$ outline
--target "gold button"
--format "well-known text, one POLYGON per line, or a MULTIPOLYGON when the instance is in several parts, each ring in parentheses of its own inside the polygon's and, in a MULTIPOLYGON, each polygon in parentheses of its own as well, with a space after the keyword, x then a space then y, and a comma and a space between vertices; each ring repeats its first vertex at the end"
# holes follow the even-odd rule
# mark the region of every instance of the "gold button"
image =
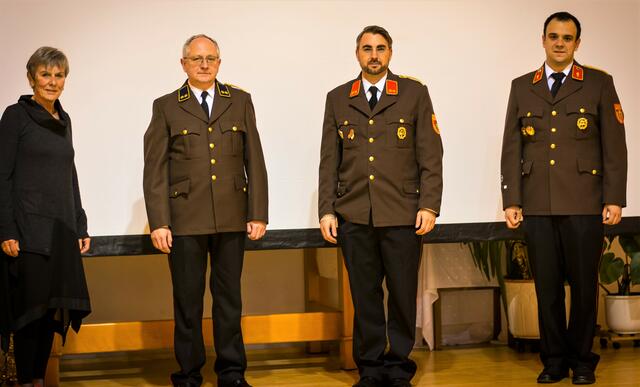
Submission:
POLYGON ((550 165, 553 165, 551 166, 555 165, 555 160, 550 160, 550 165))
POLYGON ((347 120, 345 120, 343 124, 344 126, 345 124, 345 126, 349 124, 349 121, 347 120))
POLYGON ((416 189, 416 193, 419 193, 420 192, 419 189, 416 189))
POLYGON ((399 122, 402 123, 406 122, 405 121, 403 118, 400 118, 399 122))
POLYGON ((211 158, 213 159, 210 160, 210 162, 212 165, 216 164, 216 159, 211 158))
POLYGON ((174 194, 174 196, 178 196, 178 191, 175 191, 174 194))
POLYGON ((247 192, 247 188, 245 187, 243 187, 243 192, 247 192))
POLYGON ((368 121, 369 125, 373 125, 374 124, 374 120, 372 119, 371 119, 368 121))
POLYGON ((236 126, 233 126, 232 128, 232 132, 233 130, 234 132, 238 130, 236 126))
POLYGON ((217 176, 216 175, 212 175, 211 177, 214 182, 217 178, 217 176))
POLYGON ((583 108, 581 108, 579 109, 580 113, 585 113, 585 109, 583 108))
POLYGON ((556 147, 556 144, 552 143, 551 145, 550 143, 550 148, 553 149, 557 148, 556 147))
POLYGON ((557 115, 557 111, 554 110, 551 112, 552 116, 556 116, 557 115))
POLYGON ((369 161, 372 162, 375 160, 374 156, 369 156, 369 161))
POLYGON ((208 130, 210 132, 214 131, 213 130, 212 127, 209 127, 208 130))
POLYGON ((183 129, 182 132, 183 136, 184 135, 188 134, 188 130, 187 129, 183 129))
POLYGON ((555 133, 557 130, 556 128, 551 128, 551 132, 555 133))
POLYGON ((209 145, 210 149, 214 149, 215 145, 214 143, 210 143, 209 145))
POLYGON ((374 142, 374 138, 370 138, 368 139, 369 143, 373 143, 374 142))
POLYGON ((527 112, 527 117, 531 117, 531 112, 527 112))
POLYGON ((375 178, 375 176, 374 175, 370 175, 369 178, 372 182, 375 178))
POLYGON ((592 174, 595 175, 597 174, 597 170, 595 168, 593 171, 592 169, 592 174))

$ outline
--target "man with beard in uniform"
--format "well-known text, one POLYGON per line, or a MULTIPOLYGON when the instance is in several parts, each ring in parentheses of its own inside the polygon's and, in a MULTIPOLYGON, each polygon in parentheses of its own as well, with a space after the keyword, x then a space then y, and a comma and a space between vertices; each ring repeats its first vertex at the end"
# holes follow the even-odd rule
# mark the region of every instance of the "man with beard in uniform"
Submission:
POLYGON ((242 306, 240 288, 245 236, 257 241, 265 234, 267 219, 267 175, 250 94, 215 79, 221 62, 219 47, 215 40, 205 35, 194 35, 184 43, 181 63, 188 79, 179 89, 156 100, 153 105, 153 115, 144 138, 144 192, 153 246, 168 255, 172 278, 175 322, 174 340, 175 354, 181 370, 170 375, 174 386, 195 387, 202 385, 201 368, 205 365, 206 355, 202 334, 203 301, 208 253, 211 261, 210 289, 213 297, 212 316, 216 356, 215 369, 218 387, 248 387, 243 375, 247 365, 240 323, 242 306))
POLYGON ((360 377, 356 387, 373 387, 380 386, 407 387, 416 371, 416 365, 409 357, 415 338, 417 281, 423 235, 432 230, 440 208, 442 188, 442 144, 439 130, 427 88, 417 80, 392 74, 388 67, 392 54, 392 39, 384 27, 368 26, 357 37, 356 56, 363 72, 355 79, 335 88, 327 96, 323 128, 319 174, 319 206, 320 228, 324 239, 332 243, 340 241, 348 272, 355 311, 353 353, 360 377), (385 317, 382 283, 385 279, 389 294, 387 322, 385 317))
POLYGON ((574 52, 579 48, 581 28, 578 19, 565 11, 551 14, 544 23, 542 43, 546 53, 546 61, 540 68, 513 81, 506 115, 501 162, 503 204, 507 226, 512 229, 523 225, 536 287, 541 341, 541 358, 544 368, 537 379, 538 383, 555 383, 568 376, 569 367, 573 370, 572 384, 591 384, 595 382, 595 369, 600 356, 591 352, 596 326, 598 286, 598 269, 603 243, 604 224, 613 225, 620 222, 622 210, 626 203, 627 154, 625 140, 624 116, 611 76, 604 72, 578 64, 574 59, 574 52), (571 304, 568 328, 565 313, 564 280, 571 286, 571 304))

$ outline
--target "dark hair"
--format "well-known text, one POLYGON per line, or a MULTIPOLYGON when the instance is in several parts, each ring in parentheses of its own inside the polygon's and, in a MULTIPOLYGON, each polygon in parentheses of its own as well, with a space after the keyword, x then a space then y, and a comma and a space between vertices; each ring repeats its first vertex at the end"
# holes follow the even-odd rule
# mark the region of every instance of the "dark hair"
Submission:
POLYGON ((577 31, 576 40, 580 39, 581 33, 581 27, 580 23, 577 18, 568 12, 563 11, 561 12, 557 12, 551 15, 545 20, 543 30, 543 35, 546 36, 546 32, 548 24, 553 20, 556 20, 564 22, 567 21, 571 21, 576 25, 577 31))
POLYGON ((64 53, 57 49, 52 47, 43 46, 37 49, 31 56, 28 61, 26 66, 28 73, 32 79, 35 79, 35 74, 37 69, 40 65, 44 65, 45 67, 56 66, 65 71, 65 76, 67 76, 69 72, 69 66, 67 58, 64 53))
POLYGON ((358 47, 362 37, 365 33, 377 34, 383 36, 387 42, 390 49, 392 46, 392 39, 390 35, 387 30, 382 27, 375 25, 371 25, 364 28, 357 37, 356 40, 357 47, 358 47))

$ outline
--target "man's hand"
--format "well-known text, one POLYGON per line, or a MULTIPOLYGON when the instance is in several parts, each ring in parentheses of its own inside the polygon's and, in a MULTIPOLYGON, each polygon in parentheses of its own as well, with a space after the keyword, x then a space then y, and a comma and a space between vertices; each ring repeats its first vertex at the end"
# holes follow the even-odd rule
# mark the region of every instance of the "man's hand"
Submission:
POLYGON ((151 236, 152 242, 154 247, 164 253, 169 254, 171 250, 172 244, 172 234, 170 228, 162 227, 152 231, 151 236))
POLYGON ((266 231, 266 223, 262 221, 256 221, 255 220, 247 222, 247 232, 249 240, 259 240, 265 235, 266 231))
POLYGON ((86 238, 78 239, 79 245, 80 253, 83 254, 89 251, 90 247, 90 243, 91 241, 89 237, 86 238))
POLYGON ((505 209, 504 213, 506 222, 508 228, 513 229, 518 228, 523 220, 522 209, 516 206, 512 206, 505 209))
POLYGON ((322 217, 320 221, 320 228, 323 238, 327 241, 333 244, 337 244, 337 234, 338 222, 336 216, 332 214, 327 214, 322 217))
POLYGON ((19 253, 20 250, 18 241, 13 239, 12 239, 1 242, 1 247, 4 253, 12 257, 17 257, 19 253))
POLYGON ((424 235, 431 231, 434 228, 436 219, 436 214, 431 211, 424 209, 420 209, 417 213, 415 225, 417 235, 424 235))
POLYGON ((603 219, 602 223, 606 225, 613 225, 617 224, 621 221, 622 215, 622 209, 620 206, 612 204, 605 204, 602 214, 602 219, 603 219))

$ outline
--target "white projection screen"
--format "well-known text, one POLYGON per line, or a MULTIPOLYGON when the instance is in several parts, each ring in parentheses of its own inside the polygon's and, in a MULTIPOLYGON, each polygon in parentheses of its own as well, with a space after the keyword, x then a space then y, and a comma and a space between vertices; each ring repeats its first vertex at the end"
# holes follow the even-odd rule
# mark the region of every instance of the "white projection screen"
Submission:
POLYGON ((150 0, 72 1, 0 0, 0 110, 17 101, 19 95, 30 93, 24 64, 35 49, 46 44, 62 49, 69 57, 71 70, 61 101, 73 120, 76 157, 82 195, 92 235, 130 235, 148 232, 142 188, 143 136, 150 119, 153 99, 177 89, 186 78, 179 64, 182 44, 192 34, 205 33, 220 41, 222 62, 218 79, 238 85, 252 94, 269 175, 270 201, 270 230, 317 228, 317 182, 320 138, 326 92, 360 73, 355 57, 355 38, 365 25, 378 24, 388 29, 394 40, 391 71, 419 78, 428 85, 441 128, 444 145, 444 190, 440 224, 502 221, 499 181, 499 161, 504 118, 511 79, 540 67, 544 59, 541 37, 543 20, 554 11, 566 10, 578 16, 583 26, 582 43, 575 57, 580 63, 601 68, 612 74, 625 111, 629 157, 628 206, 623 215, 640 216, 640 34, 640 0, 518 1, 479 0, 435 1, 194 1, 150 0))

